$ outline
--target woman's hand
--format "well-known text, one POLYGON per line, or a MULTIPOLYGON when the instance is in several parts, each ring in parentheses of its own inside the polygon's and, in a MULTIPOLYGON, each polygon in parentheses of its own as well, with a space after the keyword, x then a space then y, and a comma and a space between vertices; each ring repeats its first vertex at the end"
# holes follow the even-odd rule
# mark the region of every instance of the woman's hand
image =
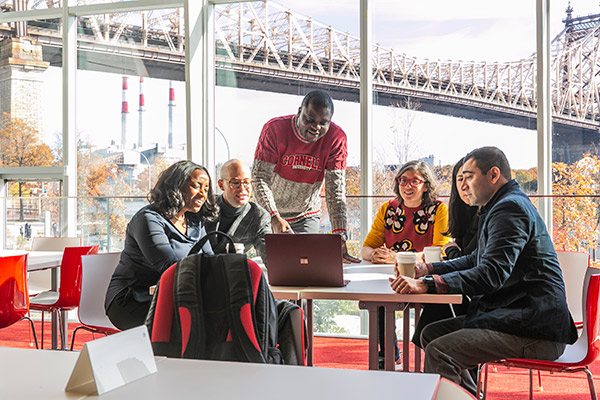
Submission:
POLYGON ((377 264, 395 264, 396 258, 396 252, 383 246, 373 249, 371 256, 371 262, 377 264))

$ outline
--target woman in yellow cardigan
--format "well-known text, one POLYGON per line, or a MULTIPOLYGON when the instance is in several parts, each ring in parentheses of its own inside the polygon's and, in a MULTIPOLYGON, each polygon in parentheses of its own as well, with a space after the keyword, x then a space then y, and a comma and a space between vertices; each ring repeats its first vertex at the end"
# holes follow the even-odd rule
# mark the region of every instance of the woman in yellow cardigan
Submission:
POLYGON ((376 216, 371 229, 363 244, 361 255, 363 259, 375 263, 394 264, 396 252, 403 251, 422 252, 425 246, 444 246, 450 239, 442 234, 448 230, 448 210, 446 204, 436 199, 438 183, 436 178, 428 164, 420 161, 409 161, 401 167, 395 178, 394 185, 394 191, 396 198, 388 201, 381 206, 376 216))
MULTIPOLYGON (((380 264, 394 264, 397 251, 403 251, 422 252, 425 246, 444 246, 450 239, 442 234, 448 230, 448 210, 446 204, 436 199, 438 183, 429 165, 420 161, 410 161, 403 165, 396 175, 394 183, 394 191, 396 198, 388 201, 381 206, 376 216, 371 229, 363 244, 361 251, 361 257, 365 260, 380 264)), ((379 368, 383 369, 384 342, 383 327, 384 315, 383 308, 379 308, 378 312, 379 338, 379 368)), ((398 364, 400 357, 400 352, 395 339, 395 359, 398 364)))

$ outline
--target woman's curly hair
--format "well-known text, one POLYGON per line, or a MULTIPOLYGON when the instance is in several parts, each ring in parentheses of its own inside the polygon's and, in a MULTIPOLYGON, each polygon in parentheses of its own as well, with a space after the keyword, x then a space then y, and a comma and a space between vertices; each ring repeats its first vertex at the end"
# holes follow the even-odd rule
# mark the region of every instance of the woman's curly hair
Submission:
POLYGON ((149 194, 148 199, 156 211, 168 219, 174 217, 185 205, 184 200, 183 187, 187 180, 195 170, 201 170, 205 172, 209 178, 209 189, 207 197, 199 212, 195 214, 191 213, 187 216, 192 218, 197 217, 202 223, 215 220, 218 214, 218 208, 215 197, 209 172, 206 168, 191 161, 183 160, 173 164, 161 173, 156 184, 149 194))

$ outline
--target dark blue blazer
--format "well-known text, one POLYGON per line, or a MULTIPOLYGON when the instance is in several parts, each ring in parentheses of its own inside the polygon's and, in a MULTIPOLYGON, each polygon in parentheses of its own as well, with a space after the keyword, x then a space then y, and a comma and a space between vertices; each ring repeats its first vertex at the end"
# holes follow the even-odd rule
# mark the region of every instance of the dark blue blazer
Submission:
POLYGON ((450 293, 461 293, 470 296, 472 300, 466 315, 464 327, 486 329, 527 337, 571 344, 577 339, 576 329, 567 306, 563 278, 552 241, 538 212, 527 196, 521 191, 517 182, 512 180, 501 187, 487 204, 482 208, 479 220, 477 252, 454 260, 433 264, 435 274, 440 274, 448 284, 450 293))

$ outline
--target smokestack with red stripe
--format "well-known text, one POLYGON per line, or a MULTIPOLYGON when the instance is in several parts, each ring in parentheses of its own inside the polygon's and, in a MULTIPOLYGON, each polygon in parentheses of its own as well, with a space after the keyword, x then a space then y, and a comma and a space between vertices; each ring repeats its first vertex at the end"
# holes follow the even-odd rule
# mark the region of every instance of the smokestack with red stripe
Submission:
POLYGON ((121 144, 123 151, 126 147, 127 133, 127 124, 128 104, 127 98, 128 82, 128 77, 122 77, 122 112, 121 110, 122 117, 122 121, 121 144))
POLYGON ((168 149, 173 149, 173 107, 175 106, 174 102, 175 100, 174 89, 172 86, 172 81, 169 81, 169 92, 168 115, 168 149))
POLYGON ((138 113, 139 117, 138 124, 138 148, 143 147, 143 115, 145 103, 143 90, 143 86, 144 78, 140 76, 139 81, 139 104, 138 113))

